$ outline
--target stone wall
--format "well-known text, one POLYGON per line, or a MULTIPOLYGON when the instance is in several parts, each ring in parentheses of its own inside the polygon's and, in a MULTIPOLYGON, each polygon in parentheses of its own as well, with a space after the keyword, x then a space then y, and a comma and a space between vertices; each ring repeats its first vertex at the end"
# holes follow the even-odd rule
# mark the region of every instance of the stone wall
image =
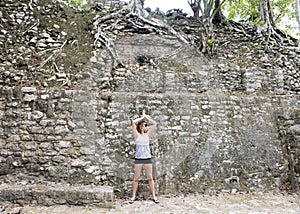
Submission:
MULTIPOLYGON (((159 38, 142 36, 122 40, 117 46, 120 57, 127 65, 123 68, 111 69, 112 61, 107 51, 97 52, 85 69, 85 76, 79 81, 78 88, 73 90, 53 89, 39 90, 33 87, 1 87, 0 119, 1 177, 7 182, 16 182, 20 180, 27 182, 65 182, 73 184, 104 184, 114 186, 117 193, 126 194, 130 192, 133 174, 134 145, 131 132, 130 120, 138 116, 144 108, 159 124, 151 144, 157 190, 162 193, 194 191, 214 193, 221 191, 252 191, 283 187, 292 180, 297 186, 299 182, 299 170, 297 166, 299 159, 299 95, 229 93, 220 85, 218 89, 212 79, 214 74, 213 63, 188 47, 168 59, 166 55, 181 47, 180 43, 168 37, 159 38), (163 65, 158 65, 150 60, 159 56, 166 59, 163 65), (144 49, 130 43, 138 40, 138 44, 144 44, 144 49), (142 65, 138 59, 142 56, 148 60, 142 65)), ((249 74, 247 80, 252 81, 249 74)), ((143 174, 142 181, 146 178, 143 174)))
POLYGON ((120 8, 120 6, 126 4, 126 2, 118 0, 90 0, 90 5, 98 8, 98 9, 102 8, 103 9, 120 8))

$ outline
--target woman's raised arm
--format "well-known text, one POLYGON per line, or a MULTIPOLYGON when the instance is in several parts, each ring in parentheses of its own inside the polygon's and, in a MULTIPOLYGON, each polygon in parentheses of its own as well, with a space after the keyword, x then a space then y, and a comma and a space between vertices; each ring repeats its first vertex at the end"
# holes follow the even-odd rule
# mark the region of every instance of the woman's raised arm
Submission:
POLYGON ((150 116, 146 115, 145 116, 145 117, 152 125, 150 129, 149 129, 147 133, 150 135, 154 132, 157 126, 156 120, 155 122, 150 116))
POLYGON ((134 139, 135 141, 137 139, 138 133, 137 129, 136 124, 137 123, 145 118, 145 114, 143 110, 143 114, 142 117, 132 120, 132 128, 134 139))

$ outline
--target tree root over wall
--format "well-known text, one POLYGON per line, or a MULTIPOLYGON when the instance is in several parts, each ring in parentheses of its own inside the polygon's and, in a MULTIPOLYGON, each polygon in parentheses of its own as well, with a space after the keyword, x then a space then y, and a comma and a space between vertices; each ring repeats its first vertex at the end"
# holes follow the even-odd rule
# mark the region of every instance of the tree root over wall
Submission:
POLYGON ((178 38, 182 43, 186 44, 190 44, 188 40, 185 37, 185 36, 175 30, 169 25, 165 22, 161 20, 155 18, 149 15, 147 11, 143 9, 142 4, 141 6, 140 1, 135 0, 131 3, 130 8, 123 8, 117 11, 102 17, 98 16, 94 18, 94 28, 97 32, 95 36, 94 46, 99 46, 103 45, 107 48, 110 53, 111 57, 113 58, 114 62, 112 67, 114 68, 119 66, 123 66, 123 64, 120 60, 114 44, 114 35, 109 36, 107 32, 112 32, 120 30, 126 31, 121 24, 125 22, 127 26, 129 26, 135 30, 142 33, 155 31, 159 34, 170 34, 178 38), (106 23, 109 22, 109 24, 106 23))

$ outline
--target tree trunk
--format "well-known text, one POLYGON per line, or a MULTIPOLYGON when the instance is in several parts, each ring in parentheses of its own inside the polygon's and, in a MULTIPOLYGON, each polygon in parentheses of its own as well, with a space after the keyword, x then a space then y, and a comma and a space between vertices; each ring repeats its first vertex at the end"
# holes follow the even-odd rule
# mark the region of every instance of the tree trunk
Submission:
POLYGON ((271 41, 276 44, 279 45, 282 43, 283 39, 283 37, 279 34, 278 33, 279 31, 276 26, 273 18, 272 11, 270 3, 270 0, 260 0, 260 22, 257 27, 258 33, 263 34, 266 38, 266 45, 265 50, 267 50, 269 49, 269 45, 272 44, 271 41))
POLYGON ((198 6, 198 2, 197 4, 196 0, 192 1, 194 2, 190 1, 188 1, 188 2, 190 6, 193 11, 194 15, 194 19, 197 19, 195 20, 199 19, 200 14, 199 10, 200 10, 198 6))
POLYGON ((219 0, 215 0, 215 6, 213 14, 214 14, 213 19, 213 23, 222 23, 222 21, 226 19, 221 10, 221 7, 224 2, 225 2, 224 0, 221 4, 221 1, 219 0))
POLYGON ((220 8, 221 5, 220 0, 189 0, 188 2, 194 13, 194 18, 198 20, 201 18, 202 21, 203 26, 200 33, 201 41, 202 42, 198 45, 200 46, 199 48, 202 53, 206 53, 210 55, 214 54, 213 53, 214 41, 214 37, 213 22, 212 24, 213 19, 217 12, 220 18, 222 15, 220 8), (217 6, 217 11, 216 9, 214 13, 213 7, 214 5, 217 6), (200 11, 201 13, 201 17, 200 16, 200 11))
POLYGON ((260 0, 260 17, 261 21, 263 21, 265 25, 267 25, 268 29, 270 27, 275 27, 275 23, 273 19, 272 10, 270 4, 270 0, 260 0))
POLYGON ((138 15, 139 16, 146 18, 148 15, 147 11, 143 9, 143 1, 141 0, 134 0, 132 6, 131 10, 132 12, 133 13, 138 15))

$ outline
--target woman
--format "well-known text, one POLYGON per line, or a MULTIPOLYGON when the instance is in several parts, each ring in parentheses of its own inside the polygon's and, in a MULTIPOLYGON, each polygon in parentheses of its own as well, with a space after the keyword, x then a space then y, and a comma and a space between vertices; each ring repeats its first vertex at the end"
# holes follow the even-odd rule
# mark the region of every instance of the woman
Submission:
POLYGON ((143 112, 142 118, 138 118, 132 121, 132 125, 133 135, 136 146, 135 160, 134 169, 134 176, 132 196, 130 203, 134 202, 136 198, 136 193, 141 172, 142 168, 144 168, 146 172, 153 201, 158 204, 159 202, 155 195, 155 190, 153 178, 152 173, 152 165, 151 154, 149 144, 149 138, 151 134, 155 131, 157 125, 156 122, 143 112), (146 120, 148 120, 152 125, 148 131, 147 126, 146 120))

